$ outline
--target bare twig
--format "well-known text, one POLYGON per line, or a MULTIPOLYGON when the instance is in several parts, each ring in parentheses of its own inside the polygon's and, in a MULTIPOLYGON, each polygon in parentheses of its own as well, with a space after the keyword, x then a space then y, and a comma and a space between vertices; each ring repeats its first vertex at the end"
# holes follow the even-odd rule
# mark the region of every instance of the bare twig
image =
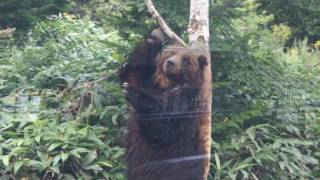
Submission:
POLYGON ((86 82, 78 84, 77 86, 66 88, 57 95, 56 98, 58 98, 58 99, 65 96, 65 95, 69 93, 80 89, 85 88, 87 89, 92 87, 94 86, 101 81, 108 79, 108 78, 114 74, 114 73, 107 75, 100 78, 96 80, 90 82, 86 82))
POLYGON ((80 89, 84 87, 90 87, 99 82, 107 79, 112 75, 115 73, 113 73, 108 75, 107 75, 96 80, 89 82, 82 83, 80 84, 71 91, 74 91, 80 89))
POLYGON ((149 12, 152 16, 158 23, 163 32, 171 39, 175 39, 177 42, 185 47, 187 47, 187 45, 178 35, 173 32, 163 19, 155 8, 153 2, 150 0, 145 0, 145 3, 147 7, 149 12))

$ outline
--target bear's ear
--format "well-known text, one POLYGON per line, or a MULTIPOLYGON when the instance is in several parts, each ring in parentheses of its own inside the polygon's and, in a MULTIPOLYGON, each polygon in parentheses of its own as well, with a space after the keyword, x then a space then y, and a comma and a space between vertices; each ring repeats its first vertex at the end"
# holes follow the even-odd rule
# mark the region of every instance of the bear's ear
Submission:
POLYGON ((198 58, 198 63, 201 69, 202 68, 203 70, 204 67, 208 65, 208 61, 206 56, 202 55, 201 54, 198 58))

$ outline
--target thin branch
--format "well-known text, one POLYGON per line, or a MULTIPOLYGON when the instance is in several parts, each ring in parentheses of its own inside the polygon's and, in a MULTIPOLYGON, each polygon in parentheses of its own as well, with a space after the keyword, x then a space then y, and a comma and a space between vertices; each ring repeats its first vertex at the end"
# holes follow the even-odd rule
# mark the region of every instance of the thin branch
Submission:
POLYGON ((90 87, 99 82, 109 78, 110 76, 114 74, 114 73, 107 75, 96 80, 89 82, 82 83, 76 87, 71 91, 74 91, 80 89, 84 87, 90 87))
POLYGON ((145 0, 145 3, 147 7, 148 11, 152 16, 158 23, 163 32, 171 39, 175 39, 177 42, 185 47, 187 47, 187 45, 178 35, 174 33, 166 23, 164 20, 155 8, 153 2, 150 0, 145 0))

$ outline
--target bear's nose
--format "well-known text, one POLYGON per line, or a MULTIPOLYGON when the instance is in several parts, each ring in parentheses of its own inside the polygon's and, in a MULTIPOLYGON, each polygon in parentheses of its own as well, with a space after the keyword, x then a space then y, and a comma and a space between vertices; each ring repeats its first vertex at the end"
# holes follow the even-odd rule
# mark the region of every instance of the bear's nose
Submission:
POLYGON ((168 60, 166 64, 168 65, 166 66, 171 68, 175 66, 175 64, 172 60, 168 60))

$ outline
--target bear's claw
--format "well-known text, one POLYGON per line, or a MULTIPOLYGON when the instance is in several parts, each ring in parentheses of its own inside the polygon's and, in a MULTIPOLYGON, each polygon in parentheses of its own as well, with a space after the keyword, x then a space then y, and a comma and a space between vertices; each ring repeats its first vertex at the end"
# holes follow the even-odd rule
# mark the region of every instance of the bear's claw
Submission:
POLYGON ((126 82, 125 82, 122 84, 122 88, 127 89, 129 88, 129 84, 126 82))

